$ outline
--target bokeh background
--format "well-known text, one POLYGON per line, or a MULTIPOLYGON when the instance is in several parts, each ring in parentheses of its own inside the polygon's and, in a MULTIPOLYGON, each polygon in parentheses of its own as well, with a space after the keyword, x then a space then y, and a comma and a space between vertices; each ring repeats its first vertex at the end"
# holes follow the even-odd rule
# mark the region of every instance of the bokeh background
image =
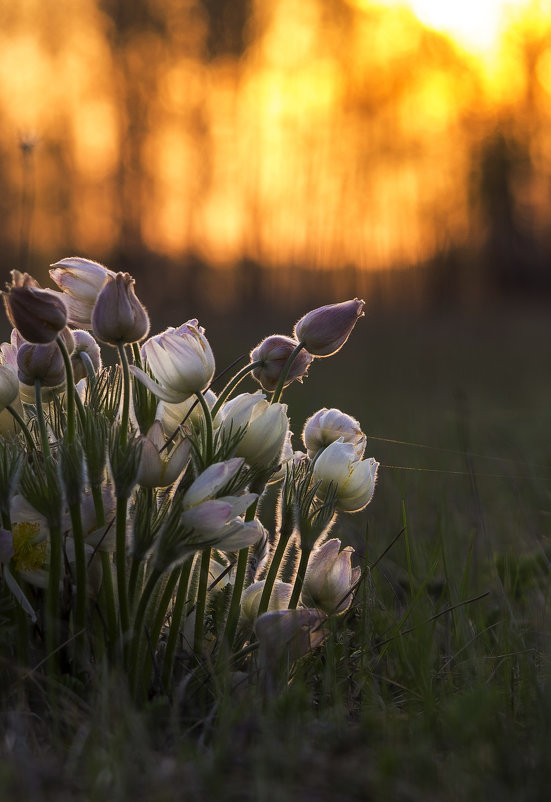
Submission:
MULTIPOLYGON (((321 406, 337 406, 357 416, 371 437, 370 450, 387 468, 386 491, 396 495, 396 527, 408 486, 430 499, 472 488, 473 471, 489 487, 495 532, 509 531, 513 540, 531 515, 540 531, 547 523, 547 480, 538 481, 518 507, 526 518, 512 526, 510 503, 499 518, 504 482, 524 499, 515 482, 548 466, 551 264, 551 3, 547 0, 481 0, 477 2, 333 0, 0 0, 0 253, 6 280, 11 268, 27 269, 46 285, 48 265, 74 253, 132 273, 157 331, 196 316, 205 327, 221 368, 272 332, 289 333, 296 318, 312 307, 356 296, 366 298, 366 315, 339 356, 315 362, 305 386, 288 390, 297 435, 306 416, 321 406)), ((481 528, 481 499, 470 495, 474 523, 481 528)), ((431 528, 424 506, 421 526, 431 528)))

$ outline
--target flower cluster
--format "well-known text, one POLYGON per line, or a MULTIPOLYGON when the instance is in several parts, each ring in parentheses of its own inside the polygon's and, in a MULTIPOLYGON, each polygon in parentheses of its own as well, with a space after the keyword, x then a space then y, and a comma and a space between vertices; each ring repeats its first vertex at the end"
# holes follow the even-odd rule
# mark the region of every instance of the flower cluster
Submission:
POLYGON ((373 498, 378 462, 364 456, 367 439, 356 419, 336 409, 321 408, 306 421, 302 435, 304 451, 294 450, 288 407, 281 399, 286 386, 305 377, 315 358, 330 356, 343 346, 363 312, 364 302, 356 299, 315 309, 298 321, 292 335, 270 335, 251 351, 249 362, 215 394, 215 359, 204 329, 195 318, 149 337, 149 317, 134 290, 134 278, 81 257, 59 260, 49 272, 59 290, 41 288, 31 276, 14 271, 3 301, 13 329, 10 342, 0 345, 0 413, 12 417, 14 425, 0 428, 0 580, 33 622, 40 620, 46 668, 54 678, 63 670, 86 676, 89 661, 103 657, 123 665, 134 697, 140 701, 153 691, 169 691, 176 675, 177 647, 182 635, 195 663, 207 654, 234 661, 257 650, 268 662, 284 656, 287 665, 324 641, 326 618, 346 613, 361 577, 352 548, 329 536, 340 514, 362 511, 373 498), (275 532, 264 526, 260 503, 268 486, 278 483, 279 503, 275 532), (118 366, 102 368, 101 344, 117 348, 118 366), (236 392, 247 377, 257 381, 261 390, 236 392), (285 562, 291 545, 299 554, 296 566, 285 562), (152 651, 160 661, 153 672, 152 651))

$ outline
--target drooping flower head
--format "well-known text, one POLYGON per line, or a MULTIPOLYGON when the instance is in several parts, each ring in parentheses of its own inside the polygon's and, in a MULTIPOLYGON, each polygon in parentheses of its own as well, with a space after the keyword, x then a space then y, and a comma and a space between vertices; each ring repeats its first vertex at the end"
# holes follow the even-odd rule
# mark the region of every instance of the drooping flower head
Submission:
MULTIPOLYGON (((289 357, 299 344, 295 339, 282 335, 270 335, 251 351, 250 358, 252 362, 259 362, 263 363, 252 370, 252 375, 264 389, 271 392, 275 390, 289 357)), ((306 375, 313 358, 307 351, 303 350, 298 353, 291 366, 283 386, 286 387, 295 380, 301 381, 306 375)))
POLYGON ((313 356, 322 357, 333 355, 344 345, 358 320, 364 313, 365 302, 356 298, 345 302, 323 306, 309 312, 298 321, 294 329, 294 336, 297 341, 304 344, 305 349, 313 356))
POLYGON ((339 438, 324 449, 315 462, 313 472, 313 480, 320 483, 317 493, 320 498, 324 498, 330 487, 336 485, 337 499, 336 505, 339 510, 350 512, 358 512, 370 503, 373 497, 379 464, 374 458, 358 460, 353 443, 345 443, 343 438, 339 438))
POLYGON ((362 432, 359 422, 353 417, 334 408, 322 408, 306 421, 303 432, 303 441, 309 457, 313 459, 318 452, 340 438, 354 445, 358 460, 362 457, 366 447, 366 435, 362 432))
POLYGON ((67 326, 67 311, 63 301, 55 292, 41 289, 36 281, 29 274, 15 270, 11 271, 12 283, 3 294, 4 302, 7 315, 10 321, 25 340, 31 343, 44 344, 54 342, 59 333, 67 326))

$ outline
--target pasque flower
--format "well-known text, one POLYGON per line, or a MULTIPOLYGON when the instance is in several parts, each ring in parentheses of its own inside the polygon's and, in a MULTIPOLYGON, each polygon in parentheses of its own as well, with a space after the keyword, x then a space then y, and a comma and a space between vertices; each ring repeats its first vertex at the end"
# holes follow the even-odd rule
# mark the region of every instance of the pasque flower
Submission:
POLYGON ((204 329, 198 325, 198 321, 193 319, 177 328, 169 327, 166 331, 147 340, 142 348, 142 352, 156 381, 135 366, 131 367, 133 374, 143 383, 161 400, 171 403, 183 402, 195 393, 204 391, 209 385, 214 375, 215 363, 211 348, 204 334, 204 329))
POLYGON ((328 614, 344 612, 350 605, 352 596, 351 592, 361 573, 361 567, 352 568, 351 560, 354 549, 348 546, 341 550, 341 541, 336 538, 332 538, 319 547, 313 550, 310 556, 303 584, 301 596, 303 604, 307 607, 314 607, 328 614))
POLYGON ((236 454, 244 458, 249 465, 255 467, 267 467, 279 459, 288 436, 289 422, 287 415, 287 405, 278 403, 270 404, 260 390, 253 394, 245 393, 237 396, 223 406, 222 411, 223 420, 220 429, 235 432, 239 429, 245 429, 244 435, 236 447, 236 454))
MULTIPOLYGON (((252 350, 250 356, 251 362, 259 361, 263 363, 252 370, 252 375, 264 389, 271 392, 275 390, 283 370, 290 356, 299 344, 295 339, 282 335, 271 335, 263 340, 256 348, 252 350)), ((307 351, 303 350, 298 353, 289 370, 283 386, 286 387, 295 380, 301 381, 306 375, 313 358, 307 351)))
POLYGON ((18 376, 21 383, 32 387, 37 379, 46 387, 56 387, 64 383, 66 377, 64 363, 60 350, 55 342, 45 344, 39 344, 23 343, 19 348, 17 354, 18 376))
POLYGON ((345 302, 323 306, 308 313, 297 322, 294 329, 294 336, 297 341, 303 344, 306 350, 313 356, 322 357, 329 356, 337 352, 345 343, 359 318, 364 315, 365 302, 356 298, 345 302))
POLYGON ((189 460, 191 447, 191 441, 187 439, 180 440, 170 452, 165 448, 165 439, 160 421, 155 421, 146 435, 141 438, 142 443, 139 469, 137 481, 141 486, 150 488, 159 487, 167 487, 175 481, 183 470, 189 460))
POLYGON ((330 486, 336 486, 337 500, 336 505, 339 510, 350 512, 357 512, 364 508, 373 498, 379 463, 372 458, 358 460, 353 443, 346 443, 342 437, 324 449, 315 462, 313 472, 313 480, 320 483, 317 493, 318 497, 324 498, 330 486))
POLYGON ((366 437, 362 431, 359 422, 353 417, 334 408, 322 408, 306 421, 303 432, 303 441, 309 457, 313 459, 319 451, 325 448, 333 442, 342 437, 343 441, 353 443, 356 455, 359 460, 365 451, 366 437))
POLYGON ((35 280, 29 274, 11 270, 12 283, 3 294, 7 316, 12 324, 28 342, 40 344, 52 343, 66 326, 67 322, 67 311, 64 302, 56 293, 40 288, 35 280))
POLYGON ((94 372, 98 372, 102 367, 101 353, 100 349, 96 341, 89 332, 82 330, 77 330, 72 332, 75 344, 75 348, 71 356, 71 361, 75 384, 88 376, 84 359, 87 358, 94 372), (87 356, 83 358, 82 354, 87 356))
POLYGON ((98 295, 108 276, 114 277, 115 273, 97 262, 79 257, 69 257, 61 260, 51 266, 50 275, 53 280, 63 291, 63 298, 67 308, 68 319, 71 324, 87 329, 91 328, 91 321, 92 311, 98 295))
POLYGON ((17 399, 19 392, 19 383, 17 375, 9 365, 0 364, 0 411, 11 405, 17 399))
POLYGON ((92 313, 92 328, 95 335, 102 341, 112 345, 137 342, 146 337, 149 331, 149 319, 145 308, 137 298, 133 289, 135 281, 130 274, 118 272, 115 276, 107 276, 104 284, 97 297, 92 313))

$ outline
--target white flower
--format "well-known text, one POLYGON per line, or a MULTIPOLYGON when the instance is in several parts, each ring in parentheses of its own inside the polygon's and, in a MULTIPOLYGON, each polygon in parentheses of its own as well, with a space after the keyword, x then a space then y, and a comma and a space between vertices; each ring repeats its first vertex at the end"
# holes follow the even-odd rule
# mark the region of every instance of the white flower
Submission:
POLYGON ((362 432, 359 422, 353 417, 334 408, 322 408, 307 420, 305 424, 302 437, 309 457, 313 459, 319 451, 325 448, 333 442, 342 437, 344 442, 353 443, 357 459, 361 459, 365 450, 366 442, 366 435, 362 432))
MULTIPOLYGON (((175 433, 183 422, 185 426, 191 425, 195 427, 200 427, 203 420, 203 411, 201 406, 196 398, 191 397, 184 401, 179 403, 169 403, 164 401, 160 401, 157 406, 156 415, 156 419, 160 421, 165 434, 170 437, 175 433)), ((210 409, 214 406, 217 400, 215 393, 207 389, 204 393, 204 397, 210 409)), ((218 413, 213 422, 215 429, 220 422, 220 417, 218 413)))
POLYGON ((289 421, 287 415, 287 405, 278 403, 270 404, 260 390, 252 394, 246 393, 237 396, 223 406, 222 413, 223 419, 220 431, 235 432, 239 429, 246 428, 245 434, 236 446, 236 454, 244 458, 251 467, 267 467, 280 459, 289 431, 289 421))
POLYGON ((352 568, 351 559, 354 549, 350 547, 346 547, 340 551, 341 542, 337 537, 329 540, 311 553, 304 580, 301 597, 303 604, 308 607, 315 607, 328 614, 343 612, 349 608, 352 597, 352 590, 360 576, 362 570, 358 567, 352 568))
POLYGON ((53 280, 63 291, 63 299, 67 308, 68 318, 70 323, 84 329, 90 329, 92 312, 96 299, 108 276, 114 277, 115 273, 97 262, 79 257, 69 257, 61 260, 51 266, 50 275, 53 280))
POLYGON ((150 428, 146 436, 140 438, 142 444, 140 462, 137 481, 142 487, 152 488, 157 487, 166 487, 172 484, 183 471, 189 460, 191 447, 190 439, 183 439, 169 452, 164 447, 166 442, 160 421, 155 421, 150 428))
POLYGON ((11 343, 2 343, 0 346, 0 411, 11 405, 17 400, 19 393, 19 385, 17 361, 16 329, 12 329, 11 343))
MULTIPOLYGON (((251 584, 244 590, 241 600, 241 614, 243 623, 252 624, 258 616, 258 611, 265 584, 265 580, 261 580, 251 584)), ((288 608, 294 584, 276 580, 272 590, 268 606, 268 611, 280 610, 284 610, 288 608)))
POLYGON ((205 469, 197 478, 186 492, 184 498, 184 507, 188 509, 208 500, 216 498, 218 492, 224 488, 230 480, 234 478, 243 465, 244 460, 241 458, 234 458, 224 462, 216 463, 205 469))
POLYGON ((324 449, 314 464, 313 478, 315 482, 322 482, 317 492, 318 497, 324 498, 331 484, 337 486, 337 509, 349 512, 356 512, 362 510, 373 498, 379 463, 373 458, 362 460, 357 459, 353 443, 345 443, 341 437, 324 449))
POLYGON ((287 663, 291 663, 303 656, 321 644, 327 634, 323 626, 326 617, 320 610, 300 608, 288 610, 276 610, 264 613, 257 619, 254 630, 260 645, 260 660, 265 669, 269 671, 277 671, 282 660, 287 663))
POLYGON ((142 352, 146 359, 148 365, 157 381, 153 381, 151 377, 135 366, 131 367, 132 373, 154 393, 161 400, 171 403, 181 403, 191 396, 206 389, 213 378, 215 366, 214 357, 203 328, 198 326, 197 320, 191 320, 177 328, 169 327, 166 331, 147 340, 142 347, 142 352))

